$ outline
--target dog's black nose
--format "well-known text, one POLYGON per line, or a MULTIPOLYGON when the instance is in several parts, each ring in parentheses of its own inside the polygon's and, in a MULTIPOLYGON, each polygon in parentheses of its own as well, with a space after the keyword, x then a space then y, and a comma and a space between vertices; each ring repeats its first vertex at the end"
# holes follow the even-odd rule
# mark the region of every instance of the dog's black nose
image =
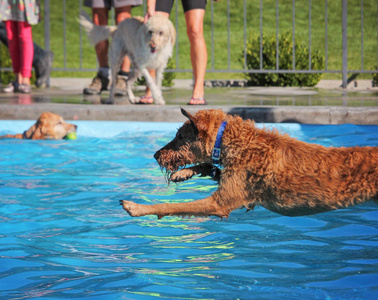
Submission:
POLYGON ((157 151, 154 155, 155 160, 158 160, 160 156, 160 151, 157 151))

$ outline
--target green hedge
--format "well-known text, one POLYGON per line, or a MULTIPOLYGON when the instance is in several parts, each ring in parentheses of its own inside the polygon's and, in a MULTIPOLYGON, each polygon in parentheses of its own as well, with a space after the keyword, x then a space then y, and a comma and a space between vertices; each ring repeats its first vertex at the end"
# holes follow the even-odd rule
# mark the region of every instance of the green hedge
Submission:
POLYGON ((9 71, 3 71, 2 68, 11 68, 12 64, 9 53, 8 48, 2 44, 0 46, 0 67, 1 65, 0 74, 0 81, 3 86, 7 85, 9 82, 14 81, 15 77, 13 72, 9 71))
MULTIPOLYGON (((244 73, 250 85, 257 86, 315 86, 321 78, 322 73, 244 73)), ((293 35, 288 31, 287 33, 279 35, 278 41, 279 61, 279 69, 284 70, 293 70, 293 35)), ((267 36, 266 34, 263 34, 262 47, 262 58, 263 62, 262 69, 267 70, 276 70, 276 46, 277 40, 275 34, 267 36)), ((251 70, 256 69, 260 69, 260 35, 252 35, 247 42, 247 54, 246 59, 247 69, 251 70)), ((297 38, 295 40, 295 70, 309 70, 309 49, 307 45, 299 42, 297 38)), ((317 49, 311 48, 311 70, 323 70, 325 65, 325 57, 323 53, 317 49)), ((240 59, 244 68, 244 51, 240 59)))

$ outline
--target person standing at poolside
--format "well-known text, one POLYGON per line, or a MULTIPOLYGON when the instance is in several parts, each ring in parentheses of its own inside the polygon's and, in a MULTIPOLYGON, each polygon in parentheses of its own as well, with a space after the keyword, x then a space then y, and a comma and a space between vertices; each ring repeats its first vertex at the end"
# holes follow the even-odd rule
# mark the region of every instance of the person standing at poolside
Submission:
MULTIPOLYGON (((143 4, 143 0, 84 0, 84 5, 92 8, 92 14, 93 24, 101 26, 108 25, 109 11, 113 6, 115 10, 115 20, 117 24, 130 17, 132 8, 143 4)), ((98 72, 90 85, 83 90, 83 94, 95 95, 100 94, 102 90, 107 90, 108 85, 109 85, 110 71, 108 60, 109 41, 108 40, 102 41, 95 45, 95 50, 99 65, 98 72)), ((128 57, 125 57, 117 78, 115 89, 115 95, 123 96, 126 95, 126 82, 130 69, 130 61, 128 57)))
MULTIPOLYGON (((205 105, 206 103, 204 96, 204 84, 207 62, 207 49, 203 33, 203 24, 207 0, 182 0, 183 9, 184 9, 187 33, 190 43, 190 54, 193 71, 194 83, 192 97, 187 105, 205 105)), ((156 14, 168 18, 173 6, 174 0, 147 0, 147 11, 145 17, 145 22, 152 16, 156 14)), ((147 104, 152 104, 153 100, 151 96, 151 92, 147 88, 145 96, 140 99, 140 103, 147 104)), ((155 70, 151 71, 151 75, 154 76, 155 70)))
POLYGON ((9 51, 12 62, 12 66, 15 77, 15 81, 10 83, 7 87, 3 89, 3 92, 10 92, 31 93, 31 89, 30 82, 34 52, 34 50, 31 25, 37 24, 39 22, 40 10, 40 5, 39 0, 0 0, 0 18, 4 23, 6 28, 7 34, 9 51))

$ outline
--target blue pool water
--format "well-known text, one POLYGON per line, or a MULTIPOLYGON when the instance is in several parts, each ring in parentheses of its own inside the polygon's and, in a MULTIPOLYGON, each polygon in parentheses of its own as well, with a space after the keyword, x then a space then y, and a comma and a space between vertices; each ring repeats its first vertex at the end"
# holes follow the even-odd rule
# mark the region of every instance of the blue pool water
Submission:
MULTIPOLYGON (((78 122, 78 139, 73 141, 60 141, 0 140, 0 299, 7 299, 230 299, 378 299, 378 207, 371 202, 355 207, 311 216, 290 218, 260 208, 248 213, 243 210, 234 211, 226 222, 215 218, 201 219, 197 218, 185 219, 170 217, 159 220, 154 217, 130 218, 119 205, 118 200, 127 199, 146 204, 202 199, 217 189, 213 182, 205 178, 197 178, 178 185, 172 184, 168 186, 153 156, 154 152, 171 140, 180 124, 166 123, 92 122, 78 122)), ((267 127, 276 127, 299 139, 328 146, 378 145, 378 126, 319 126, 288 124, 284 125, 266 124, 267 127)), ((0 134, 23 132, 33 121, 0 121, 0 134)))

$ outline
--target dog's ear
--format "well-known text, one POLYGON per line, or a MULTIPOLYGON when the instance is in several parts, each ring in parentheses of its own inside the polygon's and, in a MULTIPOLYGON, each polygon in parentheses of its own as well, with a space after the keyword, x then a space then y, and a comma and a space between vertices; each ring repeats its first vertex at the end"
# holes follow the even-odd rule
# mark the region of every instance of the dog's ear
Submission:
POLYGON ((38 136, 41 135, 37 133, 38 129, 37 131, 37 124, 34 124, 34 125, 30 127, 26 132, 25 130, 24 136, 28 139, 38 139, 38 136))
POLYGON ((33 140, 38 139, 43 139, 44 135, 42 128, 42 127, 37 124, 37 125, 32 126, 34 127, 34 130, 31 136, 32 141, 33 140))
POLYGON ((36 124, 32 125, 25 133, 24 136, 29 139, 31 139, 31 137, 32 137, 34 133, 36 128, 36 124))
POLYGON ((169 28, 171 40, 171 44, 173 48, 174 47, 176 38, 176 31, 174 26, 172 22, 170 20, 169 23, 169 28))
POLYGON ((198 134, 198 129, 195 122, 195 118, 188 112, 185 109, 181 108, 181 113, 190 120, 190 122, 192 125, 194 129, 196 134, 198 134))
POLYGON ((186 117, 192 122, 194 123, 194 118, 190 113, 185 110, 186 109, 181 108, 181 113, 186 117))
POLYGON ((48 129, 47 131, 48 118, 48 114, 46 113, 42 113, 40 117, 37 121, 28 131, 28 132, 31 131, 31 133, 30 138, 34 140, 37 139, 44 139, 46 136, 48 129))

